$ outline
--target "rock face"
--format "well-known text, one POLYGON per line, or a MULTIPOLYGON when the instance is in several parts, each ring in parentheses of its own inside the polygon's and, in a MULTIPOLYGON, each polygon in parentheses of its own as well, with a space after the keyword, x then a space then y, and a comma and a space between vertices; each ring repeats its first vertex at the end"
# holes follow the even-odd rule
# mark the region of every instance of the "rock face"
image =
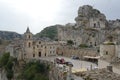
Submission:
POLYGON ((78 15, 75 19, 77 26, 78 27, 83 27, 96 28, 105 28, 106 26, 106 19, 105 15, 100 12, 99 10, 91 8, 93 7, 88 5, 83 5, 85 6, 80 7, 78 11, 78 15))
POLYGON ((0 39, 7 40, 13 40, 15 38, 21 38, 23 36, 15 32, 4 31, 0 31, 0 39))
POLYGON ((91 47, 96 47, 103 42, 110 36, 112 36, 115 42, 120 43, 120 21, 119 19, 115 20, 111 20, 107 21, 105 15, 98 10, 93 8, 94 7, 87 5, 85 5, 81 7, 78 10, 78 15, 75 19, 76 23, 71 24, 71 23, 66 24, 64 27, 58 27, 58 40, 63 41, 72 40, 76 46, 79 46, 81 44, 85 44, 91 47))
POLYGON ((101 29, 106 29, 107 27, 107 21, 105 15, 103 14, 98 10, 92 8, 92 6, 87 5, 83 5, 85 6, 80 7, 78 11, 78 15, 75 19, 76 23, 72 24, 70 23, 66 25, 63 27, 58 27, 58 40, 60 40, 65 41, 70 40, 74 41, 75 45, 78 46, 81 44, 85 44, 92 47, 92 46, 96 46, 98 45, 105 40, 105 34, 103 30, 101 29))

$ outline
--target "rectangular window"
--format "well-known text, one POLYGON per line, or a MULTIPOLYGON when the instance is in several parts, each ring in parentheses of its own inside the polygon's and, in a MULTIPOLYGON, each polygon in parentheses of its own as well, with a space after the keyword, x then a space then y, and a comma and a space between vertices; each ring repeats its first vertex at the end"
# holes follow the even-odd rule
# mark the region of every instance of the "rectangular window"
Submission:
POLYGON ((41 52, 39 52, 39 57, 41 57, 41 52))
POLYGON ((33 57, 35 57, 35 54, 33 54, 33 57))
POLYGON ((40 40, 39 43, 40 44, 41 44, 40 40))
POLYGON ((45 55, 46 57, 46 52, 45 55))
POLYGON ((39 45, 37 45, 37 48, 39 48, 39 45))
POLYGON ((108 55, 108 51, 106 51, 106 55, 108 55))

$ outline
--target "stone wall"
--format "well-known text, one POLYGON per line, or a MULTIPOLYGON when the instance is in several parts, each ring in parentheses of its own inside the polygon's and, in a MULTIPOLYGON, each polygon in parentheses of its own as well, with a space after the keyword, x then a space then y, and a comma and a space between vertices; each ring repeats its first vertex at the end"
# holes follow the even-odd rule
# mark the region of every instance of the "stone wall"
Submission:
POLYGON ((98 62, 98 67, 99 69, 106 68, 108 67, 106 66, 112 65, 113 69, 113 72, 119 74, 120 74, 120 69, 118 68, 116 68, 116 66, 111 64, 111 63, 108 62, 104 60, 99 59, 98 62))
POLYGON ((110 61, 115 57, 116 53, 116 45, 110 45, 109 41, 108 43, 101 45, 100 46, 100 53, 101 57, 108 61, 110 61))
POLYGON ((99 54, 97 49, 89 48, 76 48, 64 46, 64 47, 59 48, 58 51, 58 55, 62 55, 68 57, 70 57, 74 55, 80 57, 82 60, 84 56, 98 56, 99 54))

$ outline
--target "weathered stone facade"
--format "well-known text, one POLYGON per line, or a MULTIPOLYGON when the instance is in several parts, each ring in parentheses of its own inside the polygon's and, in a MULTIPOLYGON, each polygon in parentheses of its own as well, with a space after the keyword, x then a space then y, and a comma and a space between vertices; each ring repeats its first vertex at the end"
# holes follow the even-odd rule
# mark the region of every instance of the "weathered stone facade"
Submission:
POLYGON ((32 33, 30 32, 29 27, 25 33, 24 32, 23 39, 19 39, 15 40, 10 44, 6 47, 6 52, 10 52, 10 55, 17 58, 18 60, 23 59, 31 60, 32 59, 39 59, 40 57, 51 56, 55 56, 56 54, 56 50, 58 46, 58 42, 54 41, 49 41, 40 39, 36 39, 34 38, 32 33))
POLYGON ((71 46, 69 46, 65 45, 67 46, 63 45, 65 46, 62 45, 58 47, 57 52, 58 55, 67 56, 65 57, 77 56, 81 59, 84 59, 84 56, 94 56, 94 57, 99 55, 99 53, 97 49, 91 48, 75 48, 71 46))
POLYGON ((120 55, 119 57, 120 53, 120 45, 114 43, 109 41, 108 41, 104 42, 104 43, 100 45, 100 56, 101 56, 99 60, 98 61, 98 66, 100 69, 105 68, 110 65, 113 67, 113 72, 116 73, 120 74, 120 55))

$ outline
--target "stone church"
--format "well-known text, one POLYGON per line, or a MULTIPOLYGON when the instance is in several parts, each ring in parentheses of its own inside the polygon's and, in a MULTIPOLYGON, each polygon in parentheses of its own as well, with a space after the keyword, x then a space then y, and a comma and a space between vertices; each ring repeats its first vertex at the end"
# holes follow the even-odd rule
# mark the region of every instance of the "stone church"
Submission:
POLYGON ((26 31, 24 34, 22 39, 16 39, 10 44, 6 47, 6 52, 10 52, 10 55, 17 58, 18 60, 25 59, 29 60, 34 59, 38 59, 42 57, 50 56, 54 56, 56 55, 56 51, 58 46, 58 42, 49 40, 45 39, 47 40, 41 39, 36 39, 30 31, 28 27, 26 31))

